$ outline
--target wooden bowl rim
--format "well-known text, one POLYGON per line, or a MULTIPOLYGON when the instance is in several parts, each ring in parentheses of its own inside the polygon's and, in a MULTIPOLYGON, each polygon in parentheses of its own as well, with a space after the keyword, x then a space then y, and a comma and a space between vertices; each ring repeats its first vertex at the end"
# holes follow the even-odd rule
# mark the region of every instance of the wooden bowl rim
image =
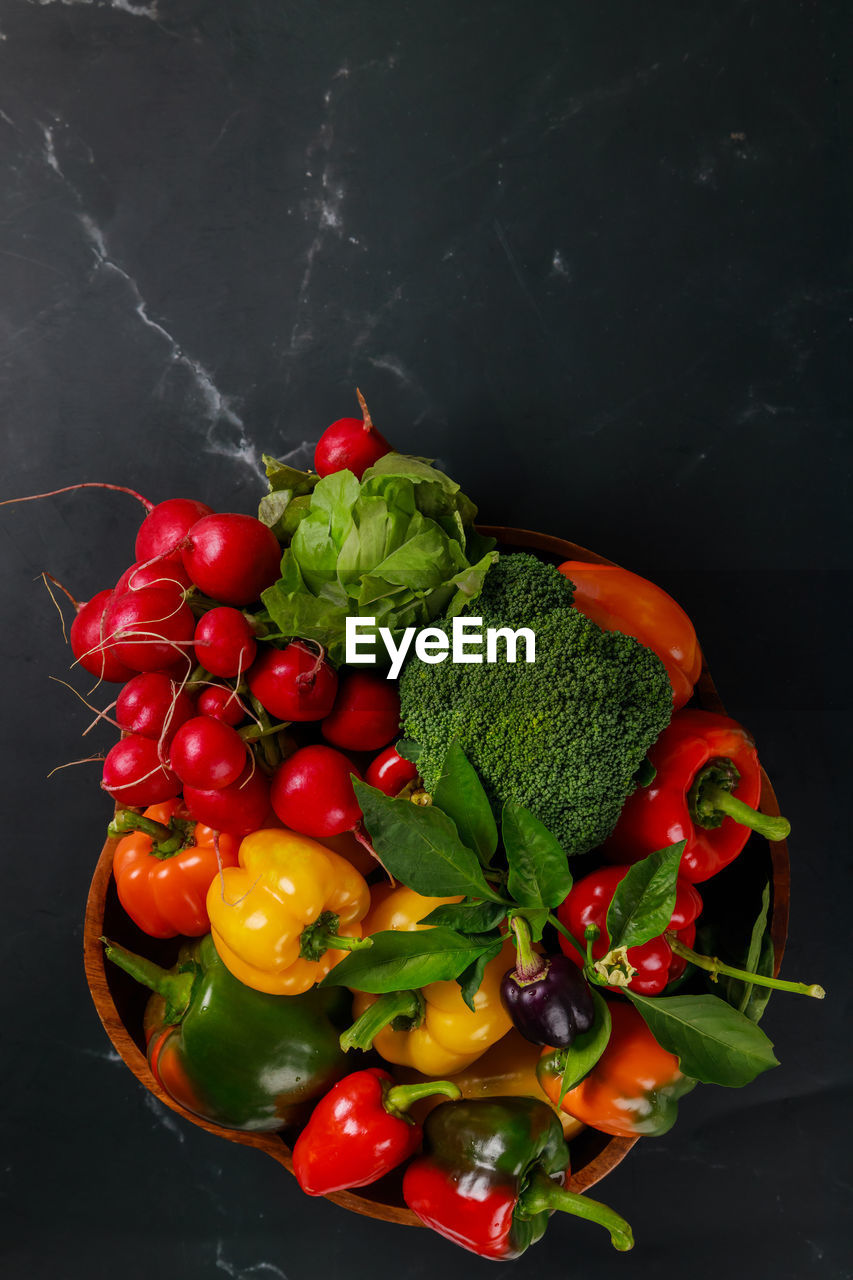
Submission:
MULTIPOLYGON (((95 1008, 114 1048, 130 1071, 161 1103, 191 1123, 224 1139, 264 1151, 292 1174, 291 1150, 279 1135, 245 1133, 212 1124, 176 1103, 158 1084, 145 1057, 129 1033, 117 1009, 107 981, 102 935, 106 897, 112 874, 113 858, 118 839, 106 840, 92 878, 86 906, 83 936, 85 974, 95 1008)), ((515 547, 526 547, 562 558, 611 565, 616 563, 564 538, 506 526, 478 526, 479 532, 515 547)), ((770 843, 773 889, 771 936, 774 948, 774 972, 778 974, 787 937, 790 889, 790 868, 786 841, 770 843)), ((571 1175, 571 1189, 582 1192, 595 1185, 622 1161, 639 1139, 611 1137, 593 1159, 571 1175)), ((420 1227, 421 1221, 406 1207, 375 1201, 352 1191, 341 1191, 325 1198, 365 1217, 420 1227)), ((704 660, 696 691, 703 708, 726 713, 704 660)), ((770 782, 762 769, 761 810, 776 816, 780 811, 770 782)))

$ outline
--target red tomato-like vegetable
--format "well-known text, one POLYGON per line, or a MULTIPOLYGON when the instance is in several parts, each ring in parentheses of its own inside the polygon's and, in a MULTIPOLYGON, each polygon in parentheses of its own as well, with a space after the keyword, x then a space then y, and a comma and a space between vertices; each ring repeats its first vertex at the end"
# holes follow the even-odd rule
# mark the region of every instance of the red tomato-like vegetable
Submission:
POLYGON ((396 683, 376 674, 349 670, 341 678, 335 703, 331 712, 322 722, 321 731, 326 740, 345 750, 366 751, 378 750, 398 734, 400 721, 400 702, 396 683))
POLYGON ((318 744, 301 748, 281 764, 272 779, 271 796, 273 809, 285 826, 302 834, 314 837, 334 836, 353 829, 361 819, 361 812, 355 797, 350 775, 362 776, 346 756, 330 747, 318 744))

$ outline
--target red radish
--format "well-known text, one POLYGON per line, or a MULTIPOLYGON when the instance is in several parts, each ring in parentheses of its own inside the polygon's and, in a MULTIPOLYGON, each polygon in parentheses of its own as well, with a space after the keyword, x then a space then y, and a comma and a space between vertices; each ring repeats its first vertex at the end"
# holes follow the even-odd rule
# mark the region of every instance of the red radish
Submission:
POLYGON ((373 759, 365 773, 365 782, 391 797, 397 796, 407 784, 418 779, 418 773, 416 765, 400 756, 393 745, 388 747, 373 759))
POLYGON ((145 806, 159 803, 178 795, 182 786, 176 774, 162 764, 158 755, 158 744, 151 739, 137 735, 129 735, 114 745, 104 759, 102 786, 114 799, 127 806, 145 806))
POLYGON ((381 748, 398 734, 400 720, 400 702, 395 682, 376 674, 358 671, 349 671, 342 676, 334 706, 329 716, 324 719, 321 729, 324 738, 334 745, 347 750, 372 751, 381 748))
POLYGON ((247 671, 255 659, 257 647, 251 626, 244 614, 234 608, 223 606, 211 610, 201 617, 196 626, 194 640, 196 659, 209 673, 222 677, 235 677, 247 671))
POLYGON ((173 663, 189 650, 194 632, 195 620, 189 607, 176 599, 175 593, 167 588, 147 587, 141 590, 127 592, 111 601, 104 619, 105 632, 116 656, 135 671, 155 671, 173 663))
POLYGON ((350 775, 361 776, 350 760, 340 752, 319 743, 302 747, 280 765, 272 779, 271 798, 273 809, 285 826, 302 834, 314 837, 335 836, 352 829, 361 821, 361 812, 355 797, 350 775))
POLYGON ((188 575, 180 562, 165 560, 156 560, 150 563, 136 562, 124 571, 114 589, 114 594, 120 595, 128 591, 136 591, 151 586, 160 587, 171 590, 173 582, 182 597, 185 589, 192 585, 188 575))
POLYGON ((238 695, 231 689, 225 686, 215 684, 204 689, 197 699, 197 709, 199 713, 222 721, 226 724, 233 726, 239 725, 246 719, 248 714, 238 695))
POLYGON ((107 588, 99 592, 79 608, 70 630, 70 645, 78 665, 91 674, 102 680, 124 683, 135 674, 134 670, 119 659, 112 645, 105 641, 106 634, 104 616, 115 594, 107 588))
POLYGON ((194 717, 183 724, 174 737, 169 754, 169 764, 184 784, 206 790, 226 787, 237 781, 247 764, 247 746, 236 730, 219 720, 203 715, 194 717))
POLYGON ((252 773, 250 762, 240 779, 231 785, 220 789, 199 789, 189 786, 184 786, 184 802, 192 818, 219 831, 224 831, 239 838, 259 829, 268 817, 270 808, 269 784, 264 774, 256 767, 252 773))
POLYGON ((161 557, 180 562, 181 558, 180 544, 194 524, 203 517, 212 514, 212 508, 202 502, 192 499, 175 498, 165 500, 154 507, 143 521, 137 534, 135 544, 135 555, 138 562, 147 562, 161 557))
POLYGON ((195 715, 195 710, 188 694, 180 689, 168 675, 162 672, 146 672, 135 676, 125 685, 117 699, 115 713, 116 722, 124 732, 137 734, 167 744, 181 726, 195 715))
POLYGON ((358 389, 357 395, 364 419, 344 418, 336 421, 323 432, 315 449, 314 460, 315 469, 321 477, 343 470, 350 470, 360 481, 364 472, 384 455, 392 452, 392 448, 374 426, 363 397, 358 389))
POLYGON ((244 606, 258 598, 263 590, 279 579, 282 550, 277 539, 270 529, 254 517, 236 513, 206 515, 193 525, 182 544, 183 563, 193 582, 204 594, 226 605, 244 606))
POLYGON ((323 719, 332 710, 338 686, 338 676, 321 651, 317 653, 302 642, 294 641, 282 650, 268 648, 260 655, 247 676, 250 691, 271 714, 281 721, 309 721, 323 719))

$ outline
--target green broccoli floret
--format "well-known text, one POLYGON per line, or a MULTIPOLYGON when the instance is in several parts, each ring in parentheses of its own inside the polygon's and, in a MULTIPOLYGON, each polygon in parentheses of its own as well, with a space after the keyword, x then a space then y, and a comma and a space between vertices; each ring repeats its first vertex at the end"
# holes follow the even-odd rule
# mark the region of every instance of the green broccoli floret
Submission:
MULTIPOLYGON (((669 721, 672 710, 672 689, 661 659, 636 640, 616 632, 605 632, 571 606, 572 587, 556 569, 524 553, 503 555, 489 573, 472 613, 483 616, 483 627, 531 627, 536 635, 536 662, 503 662, 502 645, 495 664, 426 664, 413 656, 405 665, 399 682, 404 734, 419 745, 418 769, 428 792, 436 786, 447 747, 456 737, 480 776, 495 810, 510 798, 530 809, 556 836, 570 857, 600 846, 614 826, 644 756, 669 721)), ((438 625, 450 635, 452 624, 447 619, 438 625)))

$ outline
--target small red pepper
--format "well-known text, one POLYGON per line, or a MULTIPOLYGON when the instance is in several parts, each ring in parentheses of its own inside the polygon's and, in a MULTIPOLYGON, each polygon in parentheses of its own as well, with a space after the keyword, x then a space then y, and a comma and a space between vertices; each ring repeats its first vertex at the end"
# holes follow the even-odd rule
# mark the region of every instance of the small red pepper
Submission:
POLYGON ((607 858, 617 863, 633 863, 670 844, 686 840, 679 873, 694 883, 704 882, 739 856, 753 830, 771 840, 784 840, 791 828, 786 819, 762 814, 756 810, 761 791, 760 767, 753 739, 743 727, 724 715, 690 708, 677 713, 648 754, 657 774, 647 787, 638 787, 625 803, 617 825, 604 846, 607 858))
POLYGON ((340 1081, 320 1100, 293 1148, 293 1171, 302 1190, 315 1196, 372 1183, 409 1158, 421 1144, 422 1127, 407 1114, 408 1107, 418 1099, 440 1093, 454 1099, 462 1097, 458 1087, 447 1081, 430 1081, 408 1085, 395 1085, 390 1073, 378 1068, 368 1068, 349 1075, 340 1081))
POLYGON ((702 657, 695 631, 686 612, 659 586, 619 566, 566 560, 558 569, 575 584, 574 606, 583 614, 605 630, 616 631, 632 636, 654 651, 665 665, 673 690, 673 703, 676 711, 688 701, 701 671, 702 657))
POLYGON ((398 754, 394 745, 387 747, 375 757, 365 771, 365 781, 391 797, 396 797, 408 784, 418 779, 418 773, 416 765, 398 754))
MULTIPOLYGON (((557 916, 576 939, 583 940, 587 925, 596 925, 600 934, 592 944, 592 955, 597 960, 603 959, 611 949, 606 924, 606 915, 618 884, 630 870, 628 866, 604 867, 576 882, 567 897, 557 910, 557 916)), ((626 984, 628 989, 642 995, 656 996, 685 970, 687 961, 673 952, 665 936, 658 936, 638 946, 627 948, 627 961, 636 971, 626 984)), ((668 928, 685 946, 692 947, 696 930, 695 921, 701 913, 703 905, 699 892, 691 883, 679 875, 677 882, 676 902, 668 928)), ((584 961, 571 943, 560 934, 559 943, 565 954, 581 967, 584 961)))

